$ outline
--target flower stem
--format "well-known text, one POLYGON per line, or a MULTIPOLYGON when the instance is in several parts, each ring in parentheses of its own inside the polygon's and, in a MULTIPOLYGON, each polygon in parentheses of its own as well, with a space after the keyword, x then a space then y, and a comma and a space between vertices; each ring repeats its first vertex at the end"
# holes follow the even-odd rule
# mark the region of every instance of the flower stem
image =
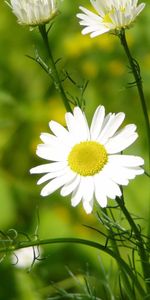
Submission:
POLYGON ((138 62, 133 58, 130 52, 126 38, 125 31, 126 30, 122 29, 119 34, 119 37, 122 45, 124 49, 128 59, 133 75, 135 79, 135 83, 136 83, 139 95, 142 108, 144 116, 146 128, 148 144, 149 162, 149 168, 150 166, 150 124, 148 115, 148 111, 144 94, 142 82, 141 76, 140 69, 138 62))
POLYGON ((61 79, 59 77, 58 70, 57 72, 56 64, 53 58, 49 44, 48 38, 48 34, 46 30, 46 25, 40 25, 39 28, 39 30, 41 34, 43 41, 47 50, 50 65, 51 73, 51 78, 53 79, 56 90, 60 93, 64 104, 66 109, 68 112, 72 112, 71 105, 70 107, 69 99, 67 97, 61 82, 61 79))
POLYGON ((144 242, 142 236, 141 238, 141 233, 133 219, 131 215, 127 209, 124 203, 124 200, 122 195, 122 199, 121 199, 117 197, 116 200, 118 204, 126 218, 131 228, 135 235, 135 239, 137 240, 137 244, 139 252, 139 256, 140 256, 143 273, 146 284, 148 294, 149 292, 150 294, 150 284, 149 280, 150 276, 150 272, 149 257, 144 246, 144 242))
POLYGON ((6 253, 11 252, 23 248, 32 247, 42 245, 52 244, 63 243, 69 243, 80 244, 84 245, 89 246, 102 251, 114 258, 122 268, 124 268, 126 272, 131 279, 134 283, 140 295, 144 297, 145 295, 146 297, 146 293, 138 279, 135 275, 132 270, 126 262, 119 256, 113 251, 107 247, 104 246, 96 242, 79 238, 56 238, 52 239, 46 239, 42 240, 30 241, 19 242, 15 244, 2 248, 0 248, 0 253, 6 253))
MULTIPOLYGON (((131 300, 134 297, 130 282, 125 269, 124 268, 119 262, 117 262, 122 274, 122 277, 124 282, 124 286, 125 286, 129 296, 130 296, 131 300)), ((112 238, 111 241, 112 248, 115 253, 116 253, 117 257, 120 257, 121 258, 120 252, 116 241, 115 238, 112 238)), ((111 224, 110 222, 109 229, 107 229, 109 234, 113 237, 114 235, 113 226, 112 228, 111 224)), ((107 209, 105 207, 103 210, 106 216, 108 217, 107 209)), ((115 219, 111 211, 110 209, 110 211, 111 215, 113 219, 113 222, 115 222, 115 219)))

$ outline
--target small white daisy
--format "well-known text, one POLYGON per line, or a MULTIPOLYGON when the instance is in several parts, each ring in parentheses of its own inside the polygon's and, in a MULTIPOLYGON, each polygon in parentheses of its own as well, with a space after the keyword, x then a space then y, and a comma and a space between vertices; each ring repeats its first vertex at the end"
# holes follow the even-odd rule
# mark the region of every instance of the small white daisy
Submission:
POLYGON ((16 16, 18 18, 18 22, 22 25, 27 25, 32 26, 39 25, 47 23, 56 15, 58 10, 57 9, 56 0, 10 0, 10 4, 7 0, 6 2, 11 8, 13 12, 16 16))
POLYGON ((80 8, 83 13, 81 13, 77 14, 77 17, 82 21, 78 22, 85 27, 82 31, 82 34, 90 34, 91 37, 95 37, 111 30, 119 30, 123 28, 129 28, 132 23, 144 8, 145 6, 144 2, 138 5, 137 6, 138 0, 90 0, 90 1, 94 8, 97 12, 97 14, 96 14, 85 8, 81 6, 80 7, 80 8))
POLYGON ((105 107, 99 106, 96 110, 92 120, 92 124, 89 128, 85 115, 79 107, 75 107, 73 113, 67 112, 65 116, 66 118, 67 129, 55 121, 48 123, 53 134, 45 133, 40 134, 43 144, 38 145, 36 154, 42 158, 50 161, 50 163, 31 168, 30 172, 36 174, 47 173, 36 183, 39 184, 49 181, 41 192, 41 196, 48 196, 61 187, 60 195, 65 196, 71 194, 71 200, 72 206, 77 206, 81 200, 86 213, 91 213, 95 198, 101 207, 106 207, 107 203, 107 198, 115 199, 117 195, 119 198, 122 194, 119 185, 127 185, 130 179, 136 178, 135 176, 143 173, 143 169, 139 167, 145 163, 141 157, 129 155, 121 155, 121 152, 133 143, 137 139, 136 126, 133 124, 128 125, 123 128, 118 130, 125 117, 123 111, 117 114, 111 113, 105 116, 105 107))

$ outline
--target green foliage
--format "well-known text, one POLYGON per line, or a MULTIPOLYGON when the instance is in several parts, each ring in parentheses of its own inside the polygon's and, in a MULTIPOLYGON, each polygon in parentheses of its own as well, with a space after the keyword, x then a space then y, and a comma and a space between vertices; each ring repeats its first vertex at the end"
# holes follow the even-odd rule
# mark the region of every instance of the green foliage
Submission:
MULTIPOLYGON (((81 206, 75 209, 71 207, 69 197, 63 200, 58 193, 46 198, 41 199, 35 176, 29 175, 29 169, 42 161, 35 156, 36 146, 39 142, 39 136, 41 132, 48 131, 48 122, 52 119, 64 123, 64 107, 50 79, 38 65, 26 56, 34 56, 37 47, 42 58, 45 54, 38 30, 29 31, 26 27, 19 26, 7 5, 1 0, 0 37, 1 41, 0 52, 0 202, 0 229, 7 234, 9 229, 13 228, 20 232, 25 232, 33 238, 39 234, 40 238, 66 237, 71 236, 97 240, 102 243, 105 241, 102 235, 82 225, 87 224, 91 227, 97 227, 97 222, 94 215, 86 216, 81 206)), ((129 152, 145 157, 145 168, 147 168, 148 160, 146 152, 147 144, 143 119, 136 89, 133 87, 129 89, 128 83, 133 80, 128 68, 128 64, 117 38, 109 34, 93 40, 86 36, 81 35, 81 29, 75 16, 80 4, 84 5, 87 1, 74 1, 65 0, 61 5, 61 13, 56 19, 50 31, 50 43, 56 60, 60 58, 57 65, 62 78, 66 78, 64 84, 67 95, 72 95, 73 99, 80 99, 88 79, 89 82, 84 92, 82 104, 86 103, 86 112, 90 120, 94 110, 99 103, 104 104, 108 111, 125 111, 127 123, 136 123, 140 138, 129 152)), ((65 299, 118 300, 129 299, 128 291, 119 284, 120 273, 118 273, 116 264, 112 258, 108 259, 108 255, 82 246, 57 244, 42 247, 42 255, 44 259, 31 268, 30 272, 18 268, 11 263, 11 255, 7 256, 0 265, 0 300, 22 300, 65 299)), ((149 87, 150 77, 150 41, 149 37, 150 31, 149 20, 150 6, 147 0, 147 6, 139 17, 134 27, 127 33, 130 46, 134 55, 142 66, 141 70, 146 99, 149 99, 150 91, 149 87)), ((144 219, 139 221, 141 228, 150 228, 149 213, 149 204, 150 194, 147 189, 148 179, 140 176, 125 189, 125 199, 130 210, 144 219)), ((123 256, 127 259, 129 251, 123 248, 123 256)), ((137 294, 135 300, 142 300, 137 294)), ((150 102, 147 101, 148 107, 150 113, 150 102)), ((139 262, 135 260, 139 271, 139 262)), ((6 235, 1 234, 3 240, 6 235)), ((99 229, 103 231, 102 224, 99 229)))

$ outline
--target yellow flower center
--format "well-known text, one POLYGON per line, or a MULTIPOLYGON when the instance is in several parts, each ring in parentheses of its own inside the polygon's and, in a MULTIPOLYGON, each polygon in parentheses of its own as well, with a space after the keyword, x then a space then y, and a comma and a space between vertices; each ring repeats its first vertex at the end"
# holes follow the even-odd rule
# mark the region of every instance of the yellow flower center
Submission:
POLYGON ((112 21, 110 17, 110 13, 106 14, 103 18, 103 22, 106 23, 112 23, 112 21))
POLYGON ((108 14, 107 12, 103 18, 103 22, 106 23, 112 23, 112 20, 110 15, 114 13, 115 11, 115 10, 113 7, 109 12, 108 10, 108 14))
POLYGON ((99 172, 104 166, 107 163, 108 159, 107 153, 103 145, 99 144, 98 142, 92 141, 86 141, 75 145, 70 152, 68 156, 68 163, 72 171, 76 172, 82 176, 91 176, 99 172))
MULTIPOLYGON (((112 23, 113 22, 111 18, 111 15, 115 13, 116 9, 115 11, 115 8, 113 8, 106 14, 105 15, 103 18, 103 22, 106 23, 112 23)), ((125 7, 124 6, 120 6, 119 9, 121 13, 124 13, 125 11, 125 7)))

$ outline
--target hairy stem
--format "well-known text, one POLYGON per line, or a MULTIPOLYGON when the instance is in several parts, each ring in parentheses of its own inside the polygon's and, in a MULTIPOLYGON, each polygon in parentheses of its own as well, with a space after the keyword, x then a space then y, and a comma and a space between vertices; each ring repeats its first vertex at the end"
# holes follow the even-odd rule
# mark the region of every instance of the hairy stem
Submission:
MULTIPOLYGON (((134 297, 134 293, 131 287, 131 285, 128 277, 126 271, 123 266, 118 263, 118 265, 120 268, 122 275, 122 276, 124 283, 125 286, 128 294, 130 298, 130 299, 134 297)), ((111 238, 111 243, 113 251, 116 253, 117 257, 120 257, 121 258, 120 252, 118 247, 117 242, 114 237, 112 240, 111 238)), ((113 228, 110 223, 110 227, 108 224, 107 226, 109 226, 108 235, 109 233, 113 238, 114 234, 113 228)), ((115 221, 115 219, 111 211, 110 209, 110 211, 111 215, 113 220, 114 223, 115 221)), ((107 217, 108 215, 107 211, 104 207, 104 213, 105 213, 107 217)))
MULTIPOLYGON (((134 297, 134 294, 132 293, 134 293, 132 288, 128 277, 123 267, 120 266, 120 270, 121 270, 124 283, 124 284, 127 289, 129 298, 130 299, 134 297)), ((111 242, 111 244, 113 248, 114 252, 116 252, 117 258, 118 256, 121 257, 120 253, 117 243, 118 242, 114 239, 112 239, 111 242)), ((110 226, 110 233, 113 237, 114 233, 113 228, 114 227, 110 226)), ((112 212, 111 213, 111 209, 109 209, 111 215, 113 220, 114 223, 115 221, 115 219, 112 212)))
POLYGON ((42 38, 46 48, 49 60, 50 67, 51 71, 51 78, 52 78, 56 89, 60 94, 61 96, 65 107, 68 112, 72 112, 71 106, 70 105, 69 100, 66 95, 66 94, 62 85, 61 78, 60 80, 59 76, 54 59, 53 58, 49 44, 48 38, 48 34, 46 30, 46 25, 40 25, 39 28, 39 30, 41 34, 42 38))
POLYGON ((138 62, 132 57, 126 38, 125 31, 126 30, 122 29, 119 34, 119 37, 122 45, 126 54, 132 71, 138 91, 142 108, 145 121, 147 136, 148 144, 149 168, 150 166, 150 124, 149 120, 148 111, 144 94, 142 82, 141 76, 140 69, 138 62))
POLYGON ((127 209, 124 203, 124 200, 122 196, 122 199, 118 198, 116 198, 116 200, 126 218, 131 228, 135 235, 136 241, 137 239, 137 244, 139 252, 140 259, 142 267, 144 277, 148 293, 150 293, 150 284, 149 280, 150 276, 150 272, 149 257, 147 253, 145 248, 143 239, 139 230, 131 215, 127 209))

